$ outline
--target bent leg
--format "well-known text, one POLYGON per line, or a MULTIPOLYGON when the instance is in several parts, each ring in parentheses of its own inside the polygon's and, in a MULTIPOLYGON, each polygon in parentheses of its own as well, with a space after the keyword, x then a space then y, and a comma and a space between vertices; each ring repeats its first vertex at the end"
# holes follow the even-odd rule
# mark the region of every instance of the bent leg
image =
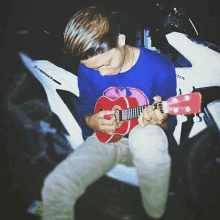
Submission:
POLYGON ((49 176, 45 180, 44 185, 42 191, 42 197, 44 206, 44 210, 43 219, 50 220, 66 219, 70 220, 74 219, 73 207, 76 201, 85 191, 88 186, 99 178, 105 174, 115 165, 116 161, 116 154, 117 148, 112 144, 103 144, 98 141, 95 136, 91 136, 80 146, 70 155, 53 170, 49 176))
POLYGON ((161 127, 153 125, 150 125, 143 128, 137 126, 130 132, 129 139, 129 145, 133 158, 133 162, 137 170, 137 174, 144 207, 147 213, 152 217, 160 218, 164 214, 167 198, 169 185, 170 171, 171 160, 168 151, 168 141, 165 133, 161 127))

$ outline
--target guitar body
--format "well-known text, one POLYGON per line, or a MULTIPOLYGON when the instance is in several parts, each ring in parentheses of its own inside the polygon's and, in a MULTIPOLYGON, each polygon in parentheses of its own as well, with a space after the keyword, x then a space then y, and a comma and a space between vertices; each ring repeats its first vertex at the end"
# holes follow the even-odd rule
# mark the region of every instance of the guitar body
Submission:
MULTIPOLYGON (((122 110, 126 110, 130 108, 139 107, 138 103, 136 99, 132 97, 123 97, 115 98, 103 96, 98 99, 98 100, 96 104, 94 112, 95 114, 101 112, 99 111, 113 110, 117 112, 117 111, 122 110)), ((102 132, 96 131, 95 133, 98 140, 103 143, 113 143, 119 141, 122 137, 130 132, 132 128, 133 128, 138 124, 138 120, 136 119, 130 119, 132 120, 127 120, 119 122, 117 122, 117 127, 114 132, 114 134, 108 134, 104 132, 102 132)), ((105 118, 110 120, 110 116, 106 114, 105 118)))

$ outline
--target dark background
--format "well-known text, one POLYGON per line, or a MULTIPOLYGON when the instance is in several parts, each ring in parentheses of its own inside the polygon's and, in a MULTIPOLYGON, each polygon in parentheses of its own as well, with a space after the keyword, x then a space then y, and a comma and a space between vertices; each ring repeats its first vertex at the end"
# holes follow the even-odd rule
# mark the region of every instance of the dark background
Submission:
MULTIPOLYGON (((122 11, 133 16, 136 22, 144 27, 153 27, 157 26, 161 15, 168 14, 172 5, 179 7, 181 5, 193 22, 199 33, 199 38, 219 46, 220 44, 220 13, 217 0, 160 0, 142 1, 138 0, 134 1, 127 1, 123 0, 119 1, 113 0, 109 1, 99 0, 85 0, 81 1, 71 0, 23 0, 2 0, 0 10, 0 29, 3 34, 3 40, 2 47, 9 49, 14 47, 14 42, 9 40, 9 36, 13 35, 14 31, 27 30, 30 39, 32 40, 28 47, 43 49, 43 43, 49 44, 47 49, 52 50, 57 47, 65 28, 65 25, 75 12, 81 8, 93 5, 103 5, 109 9, 122 11), (164 7, 159 14, 155 4, 158 3, 164 7), (49 32, 48 39, 42 40, 42 35, 47 33, 45 32, 49 32)), ((131 20, 127 19, 127 28, 130 29, 137 25, 132 24, 131 20)), ((24 48, 27 47, 27 43, 24 39, 22 43, 24 48)))
MULTIPOLYGON (((136 39, 136 31, 146 29, 155 30, 160 27, 162 21, 171 11, 173 7, 182 8, 193 22, 199 34, 198 37, 188 20, 187 26, 191 28, 187 33, 192 37, 196 37, 200 40, 209 42, 220 47, 220 12, 217 0, 149 0, 144 1, 138 0, 134 1, 116 0, 107 1, 101 0, 82 0, 84 1, 71 0, 1 0, 0 11, 0 49, 4 51, 4 55, 0 55, 1 62, 4 64, 2 68, 8 67, 12 68, 10 64, 13 52, 21 50, 26 53, 34 59, 46 59, 63 68, 77 74, 77 62, 74 62, 71 57, 66 56, 62 51, 63 47, 63 34, 66 24, 76 11, 82 8, 94 5, 100 5, 104 6, 108 9, 120 11, 124 14, 123 21, 127 39, 127 44, 135 45, 136 39), (161 10, 158 10, 157 3, 160 5, 161 10)), ((162 44, 167 40, 163 39, 157 39, 158 44, 162 44)), ((153 41, 154 46, 157 44, 153 41)))
POLYGON ((63 31, 66 23, 71 16, 78 10, 81 8, 93 5, 104 5, 110 9, 117 10, 124 12, 128 12, 135 16, 139 21, 154 24, 159 16, 155 11, 155 3, 159 3, 164 6, 164 10, 168 9, 172 3, 177 6, 183 6, 185 10, 195 24, 201 37, 218 44, 219 42, 217 33, 217 26, 219 29, 219 18, 220 14, 217 0, 170 0, 132 1, 125 1, 123 0, 119 1, 113 0, 109 1, 99 0, 85 0, 81 1, 71 0, 37 0, 1 0, 1 11, 0 28, 4 28, 6 27, 17 30, 22 29, 43 30, 45 29, 57 32, 63 31))

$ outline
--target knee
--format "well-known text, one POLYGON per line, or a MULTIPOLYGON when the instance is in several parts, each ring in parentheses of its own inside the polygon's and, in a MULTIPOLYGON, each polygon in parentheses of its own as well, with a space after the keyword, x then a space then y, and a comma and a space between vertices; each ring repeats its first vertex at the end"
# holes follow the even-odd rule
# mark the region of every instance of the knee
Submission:
MULTIPOLYGON (((148 168, 146 172, 151 172, 155 174, 158 169, 158 172, 162 170, 165 172, 165 170, 169 170, 171 159, 168 150, 168 141, 165 132, 159 126, 155 126, 151 125, 153 126, 147 126, 143 128, 142 128, 138 126, 130 132, 129 139, 129 147, 131 151, 131 153, 133 157, 133 161, 136 167, 143 168, 148 168)), ((139 176, 141 172, 145 177, 145 170, 144 172, 139 170, 139 176)))
POLYGON ((64 201, 68 204, 71 204, 84 192, 80 192, 83 191, 76 186, 80 185, 76 183, 72 180, 71 182, 65 175, 60 174, 55 171, 54 171, 51 173, 45 178, 42 190, 41 192, 42 198, 45 203, 53 201, 59 202, 60 201, 64 201))
POLYGON ((141 151, 139 152, 144 154, 145 151, 148 155, 154 153, 158 151, 168 153, 168 140, 165 133, 162 128, 156 125, 150 125, 143 128, 139 126, 137 126, 130 132, 129 137, 129 147, 136 151, 141 151))
POLYGON ((59 189, 58 185, 59 187, 60 183, 59 185, 59 179, 55 176, 53 172, 51 173, 45 178, 43 186, 41 193, 42 194, 42 198, 44 201, 56 199, 54 198, 57 196, 57 192, 59 189))

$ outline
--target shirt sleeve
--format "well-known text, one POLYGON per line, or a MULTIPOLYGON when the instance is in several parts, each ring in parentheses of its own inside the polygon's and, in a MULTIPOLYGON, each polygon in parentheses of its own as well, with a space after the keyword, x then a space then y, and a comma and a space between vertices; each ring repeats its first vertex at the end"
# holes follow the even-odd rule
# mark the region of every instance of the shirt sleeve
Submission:
POLYGON ((84 139, 85 139, 93 134, 94 131, 87 126, 84 119, 85 115, 93 115, 94 113, 94 109, 97 99, 95 93, 95 89, 91 79, 90 80, 87 73, 87 69, 81 64, 80 63, 78 74, 78 85, 80 93, 79 97, 75 102, 75 106, 79 120, 80 126, 81 127, 84 139))

